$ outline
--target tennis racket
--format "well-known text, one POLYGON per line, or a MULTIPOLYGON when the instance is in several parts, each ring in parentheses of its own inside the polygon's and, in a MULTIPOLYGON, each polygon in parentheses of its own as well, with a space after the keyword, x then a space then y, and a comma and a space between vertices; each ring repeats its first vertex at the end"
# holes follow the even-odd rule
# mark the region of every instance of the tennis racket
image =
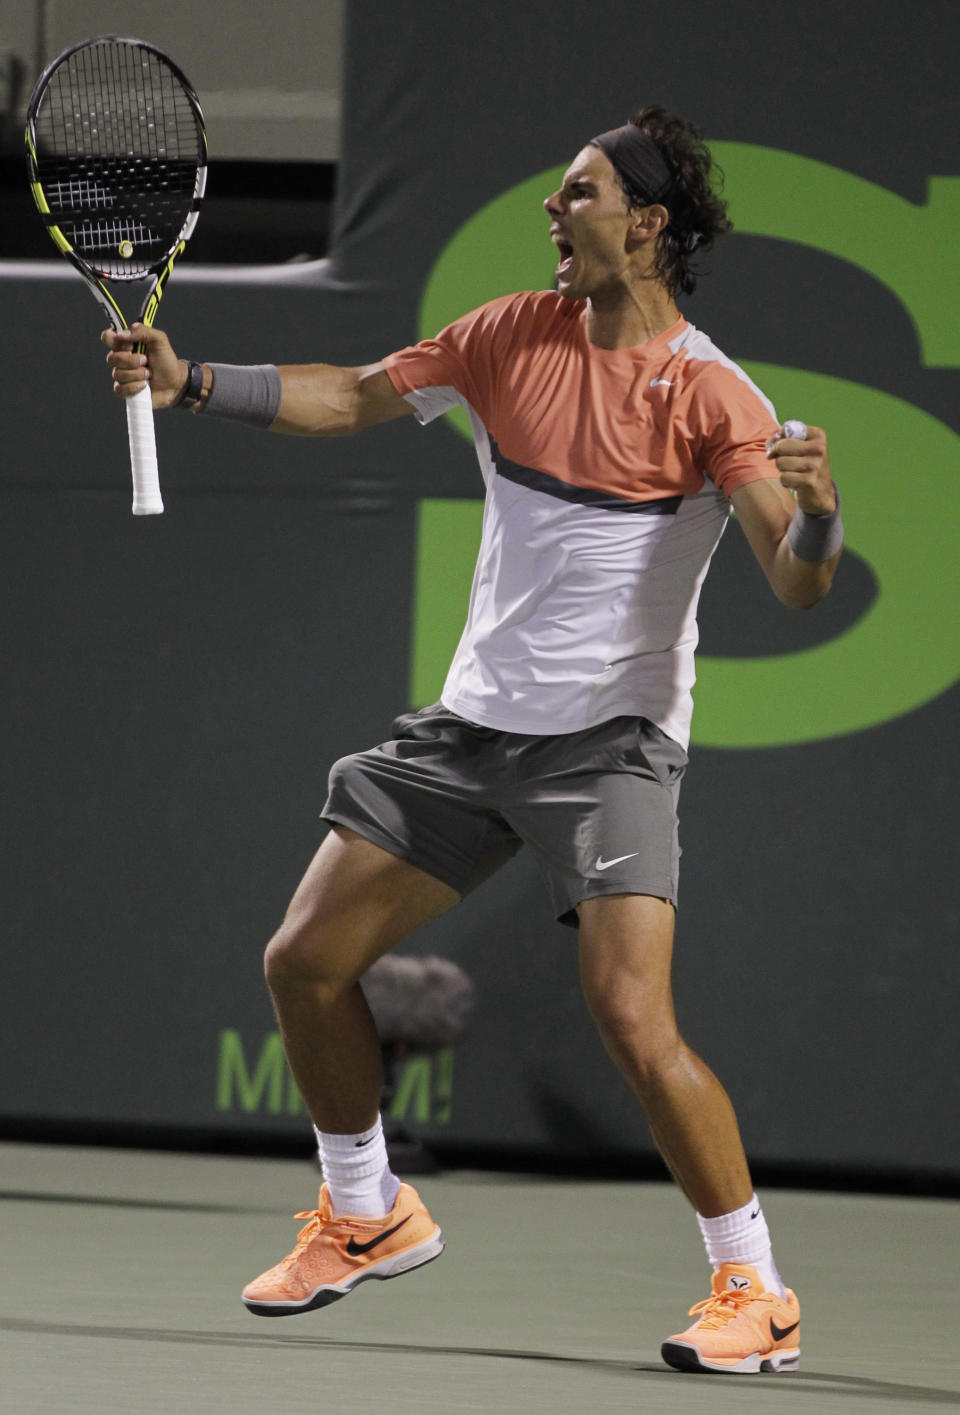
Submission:
MULTIPOLYGON (((194 229, 206 182, 206 144, 203 116, 197 95, 180 69, 154 45, 132 38, 102 36, 70 47, 48 66, 36 84, 28 106, 26 136, 28 177, 36 205, 56 246, 82 275, 116 331, 129 327, 108 284, 149 281, 139 314, 140 322, 151 328, 170 273, 194 229)), ((126 401, 135 516, 163 511, 158 474, 150 387, 126 401)))

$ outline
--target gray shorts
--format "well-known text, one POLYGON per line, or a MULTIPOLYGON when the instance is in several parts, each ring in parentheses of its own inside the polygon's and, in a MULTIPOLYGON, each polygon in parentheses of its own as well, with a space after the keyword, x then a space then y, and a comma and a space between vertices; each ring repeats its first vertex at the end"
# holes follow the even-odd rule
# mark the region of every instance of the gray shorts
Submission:
POLYGON ((472 724, 438 704, 395 720, 392 740, 334 763, 323 818, 347 827, 466 895, 508 861, 526 843, 546 876, 558 920, 576 926, 576 906, 586 898, 614 894, 649 894, 676 903, 679 859, 676 800, 688 757, 684 749, 646 719, 622 716, 576 733, 548 736, 511 733, 472 724))

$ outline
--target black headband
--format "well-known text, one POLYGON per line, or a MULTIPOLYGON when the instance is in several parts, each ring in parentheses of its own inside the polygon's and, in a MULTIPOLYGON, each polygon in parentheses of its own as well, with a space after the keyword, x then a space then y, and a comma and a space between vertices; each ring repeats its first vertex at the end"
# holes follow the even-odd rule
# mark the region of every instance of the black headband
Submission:
POLYGON ((595 145, 605 154, 621 178, 633 205, 648 205, 663 199, 674 180, 674 173, 655 142, 635 124, 629 123, 590 139, 589 145, 595 145))

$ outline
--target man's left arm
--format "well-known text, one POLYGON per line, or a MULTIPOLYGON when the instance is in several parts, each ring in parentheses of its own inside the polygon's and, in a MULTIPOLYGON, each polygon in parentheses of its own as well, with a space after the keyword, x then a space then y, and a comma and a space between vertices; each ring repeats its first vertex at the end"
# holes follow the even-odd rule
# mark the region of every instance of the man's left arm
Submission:
POLYGON ((748 483, 732 493, 731 502, 753 552, 778 599, 787 607, 803 609, 812 607, 828 593, 843 548, 836 487, 831 478, 825 432, 809 426, 806 440, 781 437, 770 442, 767 455, 776 461, 780 479, 766 478, 748 483))

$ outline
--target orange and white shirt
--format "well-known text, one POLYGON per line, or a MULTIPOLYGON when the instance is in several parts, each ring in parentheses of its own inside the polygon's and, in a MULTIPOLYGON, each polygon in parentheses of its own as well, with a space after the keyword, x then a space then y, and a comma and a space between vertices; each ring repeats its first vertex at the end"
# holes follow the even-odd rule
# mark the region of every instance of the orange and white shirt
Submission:
POLYGON ((685 747, 690 739, 698 593, 726 523, 731 493, 754 480, 778 475, 765 453, 765 441, 778 427, 774 407, 741 370, 684 318, 649 342, 623 350, 598 349, 586 338, 586 306, 547 291, 499 298, 454 322, 437 336, 384 358, 389 378, 424 424, 459 405, 469 416, 486 491, 482 539, 465 626, 441 698, 446 708, 478 724, 505 731, 549 735, 578 731, 622 714, 645 716, 685 747))

